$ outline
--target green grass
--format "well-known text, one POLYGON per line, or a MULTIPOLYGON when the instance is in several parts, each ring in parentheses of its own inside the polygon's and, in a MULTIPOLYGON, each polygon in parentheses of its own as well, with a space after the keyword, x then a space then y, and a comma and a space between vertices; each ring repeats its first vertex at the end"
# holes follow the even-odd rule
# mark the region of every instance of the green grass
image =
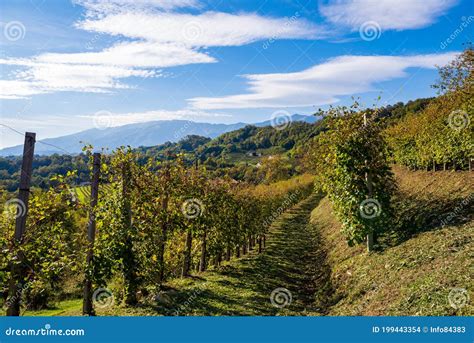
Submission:
MULTIPOLYGON (((474 315, 472 301, 457 309, 450 306, 448 295, 453 288, 465 288, 473 299, 472 257, 474 224, 472 202, 459 211, 460 200, 472 196, 474 174, 445 172, 431 173, 395 169, 400 188, 396 204, 404 217, 401 227, 409 233, 395 235, 397 239, 384 241, 375 252, 368 254, 363 246, 349 247, 340 231, 340 223, 335 219, 329 200, 313 195, 282 214, 270 229, 264 253, 258 254, 254 251, 242 258, 223 263, 220 267, 187 278, 169 280, 158 295, 142 298, 138 307, 125 307, 120 304, 97 310, 98 315, 287 315, 474 315), (292 303, 283 308, 274 307, 270 301, 271 292, 280 287, 288 289, 292 295, 292 303), (456 208, 458 215, 443 228, 439 222, 456 208)), ((58 303, 54 309, 26 313, 26 315, 81 315, 82 302, 78 299, 58 303)))
POLYGON ((472 254, 474 242, 473 236, 474 228, 472 205, 459 206, 462 200, 472 196, 473 174, 466 172, 439 172, 435 173, 419 172, 415 173, 400 169, 395 169, 399 187, 399 193, 397 199, 397 208, 402 208, 404 219, 402 229, 408 232, 404 234, 395 232, 395 244, 382 245, 375 253, 367 254, 363 246, 352 248, 348 247, 340 231, 340 224, 334 217, 330 202, 326 199, 322 200, 312 213, 312 221, 318 228, 324 238, 323 242, 327 255, 327 260, 331 268, 331 281, 336 291, 335 297, 340 299, 330 310, 329 314, 336 315, 474 315, 474 307, 471 302, 457 309, 450 305, 448 296, 453 289, 458 288, 466 289, 470 294, 470 300, 474 297, 474 286, 472 270, 472 254), (441 227, 440 222, 458 206, 458 215, 446 227, 441 227))
MULTIPOLYGON (((259 254, 254 250, 243 258, 230 261, 215 269, 186 278, 170 280, 163 288, 158 301, 150 299, 142 299, 141 304, 133 308, 116 305, 96 311, 98 315, 320 315, 326 313, 331 286, 327 284, 329 270, 324 261, 324 254, 314 249, 320 238, 308 223, 310 213, 319 200, 318 196, 312 196, 284 213, 273 225, 264 253, 259 254), (286 288, 291 292, 292 302, 282 308, 275 307, 270 300, 270 294, 277 288, 286 288)), ((54 309, 26 313, 28 315, 81 315, 81 300, 59 302, 54 309)))
MULTIPOLYGON (((77 196, 77 200, 82 203, 88 203, 91 193, 91 187, 89 186, 79 186, 74 188, 73 187, 73 191, 76 196, 77 196)), ((99 188, 99 192, 107 192, 112 188, 112 184, 101 184, 99 188)))
POLYGON ((53 307, 48 309, 41 310, 35 311, 25 311, 22 315, 29 316, 57 316, 78 315, 81 313, 77 310, 82 308, 82 299, 74 299, 72 300, 67 300, 60 302, 53 307))

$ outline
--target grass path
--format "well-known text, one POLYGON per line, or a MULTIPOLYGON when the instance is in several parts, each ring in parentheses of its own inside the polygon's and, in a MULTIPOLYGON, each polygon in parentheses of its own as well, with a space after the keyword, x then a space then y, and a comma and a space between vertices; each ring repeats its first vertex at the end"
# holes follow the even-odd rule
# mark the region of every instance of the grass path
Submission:
POLYGON ((309 223, 310 212, 319 201, 319 197, 313 195, 287 211, 272 225, 264 253, 251 255, 200 275, 196 278, 174 280, 166 285, 171 288, 163 295, 164 305, 154 309, 163 314, 177 314, 176 309, 180 315, 313 315, 324 314, 332 291, 329 284, 329 268, 325 263, 325 254, 318 250, 319 238, 313 227, 309 223), (270 295, 276 288, 286 288, 291 292, 292 302, 281 309, 270 303, 270 295))
MULTIPOLYGON (((258 254, 254 251, 245 257, 227 262, 216 269, 195 275, 189 278, 170 280, 157 298, 148 300, 133 308, 117 305, 97 310, 97 315, 256 315, 320 315, 325 314, 332 291, 329 281, 330 272, 324 252, 319 250, 320 238, 317 232, 309 222, 311 212, 321 199, 317 195, 312 195, 281 215, 271 226, 266 248, 262 254, 258 254), (291 303, 281 308, 272 305, 270 295, 276 288, 285 288, 291 292, 291 303)), ((80 315, 82 301, 75 300, 60 303, 56 309, 46 310, 35 313, 30 312, 25 315, 80 315)), ((288 300, 281 297, 281 301, 288 300)))

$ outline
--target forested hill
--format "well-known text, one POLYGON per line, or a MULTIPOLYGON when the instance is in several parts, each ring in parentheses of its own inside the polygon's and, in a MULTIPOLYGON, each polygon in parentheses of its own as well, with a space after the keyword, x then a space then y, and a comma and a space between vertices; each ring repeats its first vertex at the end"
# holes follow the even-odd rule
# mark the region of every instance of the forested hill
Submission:
MULTIPOLYGON (((56 153, 80 154, 85 143, 93 145, 97 150, 104 149, 113 150, 121 146, 130 146, 134 148, 159 145, 169 142, 176 142, 189 135, 199 135, 211 138, 215 138, 224 133, 236 130, 250 124, 240 122, 232 124, 217 124, 191 121, 187 120, 164 120, 130 124, 121 126, 114 126, 114 117, 108 112, 102 113, 98 112, 94 118, 95 128, 69 135, 41 140, 44 144, 38 144, 35 148, 37 155, 50 155, 56 153)), ((285 114, 285 119, 294 122, 303 122, 314 123, 317 119, 316 117, 296 114, 292 115, 285 114)), ((21 155, 23 147, 19 145, 0 150, 0 156, 16 156, 21 155)), ((258 127, 271 126, 271 120, 251 124, 258 127)))
MULTIPOLYGON (((299 156, 303 155, 308 142, 325 129, 325 121, 313 119, 311 123, 298 121, 299 117, 288 125, 279 129, 272 127, 270 122, 263 122, 268 126, 259 126, 249 125, 230 132, 225 133, 213 139, 197 135, 189 135, 178 142, 167 142, 158 146, 136 148, 146 157, 153 157, 157 159, 168 159, 183 153, 188 163, 195 163, 197 159, 201 164, 205 164, 208 169, 220 174, 228 173, 232 178, 254 182, 267 178, 271 181, 277 181, 301 172, 304 167, 304 163, 295 163, 299 156), (277 166, 279 169, 277 175, 271 173, 277 166), (268 157, 273 158, 269 162, 268 157)), ((33 186, 45 189, 52 185, 50 180, 53 175, 63 175, 72 170, 77 170, 76 185, 89 180, 89 174, 86 155, 82 154, 74 155, 55 154, 48 156, 36 156, 34 160, 32 182, 33 186)), ((384 107, 379 112, 380 117, 388 118, 387 125, 393 125, 409 114, 416 114, 423 110, 432 99, 419 99, 405 103, 398 103, 384 107)), ((21 157, 0 157, 0 187, 9 191, 15 191, 18 186, 19 174, 21 162, 21 157)))

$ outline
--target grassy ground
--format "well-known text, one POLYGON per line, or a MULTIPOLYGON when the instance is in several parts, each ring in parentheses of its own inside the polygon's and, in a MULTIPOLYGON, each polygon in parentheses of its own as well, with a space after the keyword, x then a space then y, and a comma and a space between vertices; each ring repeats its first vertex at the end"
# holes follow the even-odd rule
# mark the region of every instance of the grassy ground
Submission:
MULTIPOLYGON (((91 187, 87 185, 88 186, 79 186, 72 189, 73 194, 76 196, 78 201, 82 203, 88 203, 91 193, 91 187)), ((112 187, 112 185, 108 184, 104 184, 100 186, 100 191, 105 192, 109 191, 112 187)))
POLYGON ((379 247, 379 251, 369 255, 364 252, 364 247, 349 248, 340 232, 340 224, 333 215, 331 205, 327 199, 323 199, 312 213, 312 221, 318 228, 324 238, 324 244, 331 271, 331 279, 336 291, 335 297, 341 300, 330 309, 330 315, 474 315, 472 300, 458 310, 450 306, 448 296, 453 288, 462 288, 470 292, 470 299, 474 298, 473 268, 473 242, 474 223, 472 216, 474 173, 462 172, 410 172, 396 167, 395 172, 400 187, 397 202, 397 208, 404 220, 395 224, 399 227, 390 228, 390 234, 399 238, 391 245, 379 247), (409 232, 403 234, 399 230, 409 232))
MULTIPOLYGON (((218 268, 190 278, 172 280, 166 284, 165 291, 160 293, 158 299, 142 301, 141 305, 134 308, 127 308, 119 306, 112 306, 98 310, 98 315, 318 315, 327 313, 329 295, 333 292, 329 283, 329 268, 325 263, 325 253, 314 248, 319 245, 320 238, 316 231, 308 224, 310 212, 319 201, 319 197, 312 196, 284 213, 272 226, 265 253, 259 254, 255 251, 243 258, 234 260, 218 268), (287 288, 291 293, 291 303, 282 308, 272 305, 270 298, 272 291, 278 288, 287 288)), ((59 303, 55 309, 25 313, 29 315, 80 315, 81 301, 75 300, 59 303)), ((281 305, 290 298, 281 298, 281 305)))
MULTIPOLYGON (((380 240, 377 251, 367 255, 363 246, 349 248, 340 232, 340 224, 334 216, 329 201, 314 195, 288 210, 272 225, 264 254, 258 254, 254 251, 243 258, 224 263, 221 267, 188 278, 171 280, 155 298, 142 299, 140 305, 132 308, 115 305, 97 309, 98 315, 360 315, 474 315, 472 301, 456 309, 450 305, 449 294, 455 288, 465 289, 473 300, 473 232, 474 174, 465 172, 409 172, 400 168, 394 168, 400 188, 396 199, 397 219, 380 240), (276 288, 287 288, 291 293, 291 303, 281 309, 271 304, 270 295, 276 288)), ((55 309, 29 313, 25 315, 81 315, 81 300, 72 300, 59 303, 55 309)))

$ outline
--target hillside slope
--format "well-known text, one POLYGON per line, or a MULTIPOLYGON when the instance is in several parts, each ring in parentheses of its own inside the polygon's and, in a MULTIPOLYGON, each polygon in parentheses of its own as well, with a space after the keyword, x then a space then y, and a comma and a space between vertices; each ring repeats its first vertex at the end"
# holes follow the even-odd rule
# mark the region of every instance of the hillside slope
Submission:
MULTIPOLYGON (((137 307, 125 307, 119 304, 121 294, 116 292, 117 302, 112 306, 98 309, 98 315, 325 315, 474 315, 474 307, 464 293, 455 293, 457 308, 450 306, 449 295, 453 289, 466 289, 472 300, 474 287, 472 271, 474 219, 472 210, 474 197, 474 174, 466 172, 412 172, 395 167, 399 188, 397 203, 399 218, 386 239, 381 240, 377 250, 368 255, 363 246, 349 247, 340 231, 340 224, 334 216, 329 200, 315 194, 286 211, 271 225, 265 251, 258 255, 255 249, 249 254, 188 278, 169 280, 160 292, 144 296, 137 307), (271 293, 278 289, 278 301, 286 306, 279 308, 271 303, 271 293)), ((24 315, 81 315, 81 299, 60 302, 56 308, 42 311, 27 311, 24 315)))
MULTIPOLYGON (((215 138, 225 133, 240 129, 248 125, 260 127, 271 126, 272 122, 270 120, 262 122, 249 124, 241 122, 233 124, 217 124, 184 120, 163 120, 109 127, 110 125, 114 124, 112 119, 106 116, 101 119, 105 122, 97 122, 98 127, 73 134, 54 138, 45 139, 37 138, 46 144, 37 144, 35 148, 35 153, 39 155, 50 155, 56 153, 62 154, 66 153, 71 154, 80 154, 85 143, 91 144, 99 151, 101 148, 113 150, 121 146, 130 146, 134 148, 160 145, 166 142, 176 142, 189 135, 198 135, 206 137, 215 138)), ((0 149, 0 156, 6 156, 21 155, 23 151, 23 145, 16 146, 0 149)), ((300 122, 314 123, 319 119, 314 116, 310 116, 294 114, 290 120, 294 122, 300 122)))
POLYGON ((329 311, 330 315, 473 315, 474 309, 471 301, 457 309, 451 307, 448 298, 453 288, 467 289, 472 300, 474 296, 473 270, 474 232, 473 208, 474 200, 474 174, 466 172, 412 172, 399 168, 394 168, 399 186, 397 209, 400 219, 391 234, 396 238, 380 246, 378 251, 368 255, 362 246, 354 248, 348 247, 340 231, 340 224, 334 216, 328 199, 323 199, 313 211, 311 221, 321 235, 331 270, 331 281, 336 291, 334 297, 339 300, 329 311), (407 234, 400 234, 401 227, 407 234))

